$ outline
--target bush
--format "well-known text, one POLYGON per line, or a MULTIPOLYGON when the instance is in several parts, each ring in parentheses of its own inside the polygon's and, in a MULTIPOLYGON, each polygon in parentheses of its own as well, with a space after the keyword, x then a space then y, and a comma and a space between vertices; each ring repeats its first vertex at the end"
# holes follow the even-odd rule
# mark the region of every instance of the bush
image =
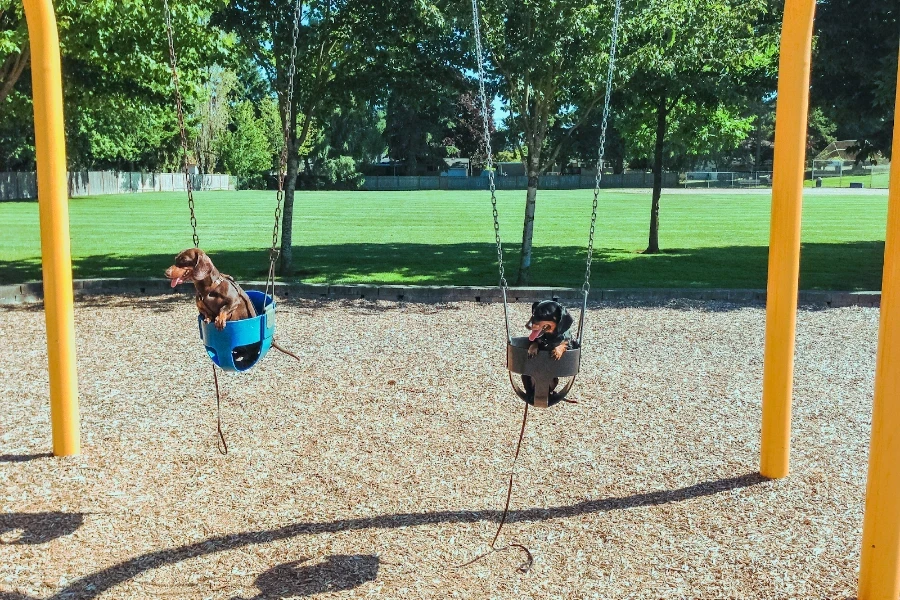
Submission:
POLYGON ((348 156, 340 156, 331 160, 331 158, 325 160, 322 165, 321 174, 329 186, 338 189, 360 189, 364 181, 364 177, 357 169, 356 163, 352 157, 348 156))

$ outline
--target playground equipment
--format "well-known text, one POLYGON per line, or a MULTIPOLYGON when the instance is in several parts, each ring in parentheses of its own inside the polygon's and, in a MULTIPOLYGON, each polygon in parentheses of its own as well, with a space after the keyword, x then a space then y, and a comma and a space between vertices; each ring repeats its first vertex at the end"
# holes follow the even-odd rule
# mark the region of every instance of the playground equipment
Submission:
POLYGON ((589 293, 592 257, 603 163, 621 11, 621 0, 616 0, 611 32, 610 48, 596 170, 584 282, 582 287, 583 299, 577 335, 560 360, 553 360, 548 351, 540 351, 533 359, 526 354, 530 342, 527 337, 512 337, 510 331, 508 303, 507 299, 508 285, 504 270, 495 185, 490 130, 488 103, 485 86, 485 74, 478 0, 472 0, 473 27, 479 78, 479 95, 482 108, 484 136, 499 274, 499 287, 502 293, 507 343, 506 353, 510 382, 516 395, 529 404, 541 408, 553 406, 563 400, 571 390, 580 368, 581 350, 584 332, 584 323, 589 293), (516 375, 530 376, 535 381, 534 392, 528 392, 518 383, 516 375), (559 390, 550 390, 551 381, 567 379, 559 390))
MULTIPOLYGON (((277 198, 271 248, 269 254, 269 269, 264 293, 253 291, 247 292, 254 306, 257 316, 252 318, 226 322, 224 330, 217 330, 213 322, 205 322, 202 315, 197 315, 201 339, 208 355, 215 365, 227 371, 240 372, 248 371, 264 357, 273 344, 275 329, 275 315, 276 305, 274 295, 275 264, 279 256, 278 239, 289 145, 296 51, 302 3, 298 0, 293 15, 293 31, 288 82, 283 125, 284 142, 280 158, 277 198)), ((166 30, 183 159, 183 165, 194 247, 200 247, 194 205, 187 136, 184 121, 183 102, 179 87, 177 61, 169 0, 163 0, 166 30)))
MULTIPOLYGON (((778 478, 788 475, 795 322, 797 303, 801 205, 808 101, 811 42, 815 0, 785 0, 781 41, 769 266, 760 471, 765 477, 778 478)), ((74 319, 65 173, 66 169, 59 48, 56 23, 51 0, 23 0, 30 38, 32 68, 44 288, 54 455, 61 456, 79 453, 79 423, 74 344, 74 319)), ((894 468, 900 461, 900 368, 900 160, 892 165, 872 432, 859 586, 859 600, 896 599, 900 593, 900 470, 894 468)), ((894 145, 900 148, 900 123, 895 123, 894 145)), ((900 112, 900 93, 896 105, 900 112)))

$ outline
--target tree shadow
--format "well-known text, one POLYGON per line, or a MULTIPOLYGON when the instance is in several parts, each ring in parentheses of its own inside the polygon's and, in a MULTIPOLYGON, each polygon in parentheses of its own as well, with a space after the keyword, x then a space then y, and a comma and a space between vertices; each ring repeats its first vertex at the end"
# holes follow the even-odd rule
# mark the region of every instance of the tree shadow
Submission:
MULTIPOLYGON (((372 529, 389 529, 445 523, 473 523, 483 521, 499 522, 502 514, 500 510, 467 510, 388 514, 366 518, 344 519, 326 522, 301 522, 270 530, 250 531, 211 538, 180 547, 150 552, 111 566, 72 582, 52 596, 52 600, 94 599, 106 591, 147 571, 205 555, 303 535, 315 535, 372 529)), ((589 500, 570 505, 514 510, 509 511, 507 522, 539 522, 584 515, 685 501, 760 484, 769 480, 758 473, 749 473, 735 477, 708 481, 677 489, 642 493, 624 497, 589 500)), ((287 566, 279 574, 297 570, 292 566, 287 566)), ((268 585, 269 578, 263 584, 268 585)))
POLYGON ((12 532, 21 531, 20 535, 10 541, 0 540, 0 545, 21 545, 42 544, 73 533, 83 524, 84 515, 80 513, 52 512, 42 512, 40 513, 0 513, 0 535, 6 535, 12 532))
POLYGON ((261 591, 257 596, 247 599, 236 597, 231 600, 271 600, 287 598, 312 596, 320 593, 346 591, 376 579, 379 568, 379 558, 373 555, 334 555, 326 558, 324 562, 312 565, 302 566, 306 559, 285 563, 268 570, 258 576, 254 584, 261 591))
MULTIPOLYGON (((294 249, 296 272, 287 280, 328 283, 349 283, 439 285, 497 285, 496 249, 493 244, 420 244, 398 243, 377 244, 355 243, 349 244, 299 246, 294 249)), ((641 254, 638 249, 596 248, 592 271, 592 285, 596 288, 698 288, 760 289, 766 288, 768 248, 764 246, 726 246, 668 250, 656 255, 641 254)), ((884 243, 880 241, 855 241, 843 243, 807 243, 802 246, 800 288, 849 291, 881 289, 884 243)), ((169 254, 148 254, 128 256, 107 254, 73 258, 75 278, 161 277, 174 258, 169 254)), ((539 286, 580 287, 584 275, 586 252, 582 246, 535 246, 531 284, 539 286)), ((268 265, 266 249, 255 249, 210 251, 218 269, 241 281, 265 279, 268 265)), ((40 262, 36 259, 0 260, 0 285, 41 279, 40 262)), ((504 261, 509 265, 518 265, 518 250, 511 247, 504 250, 504 261)), ((509 279, 515 279, 514 268, 508 267, 509 279)))

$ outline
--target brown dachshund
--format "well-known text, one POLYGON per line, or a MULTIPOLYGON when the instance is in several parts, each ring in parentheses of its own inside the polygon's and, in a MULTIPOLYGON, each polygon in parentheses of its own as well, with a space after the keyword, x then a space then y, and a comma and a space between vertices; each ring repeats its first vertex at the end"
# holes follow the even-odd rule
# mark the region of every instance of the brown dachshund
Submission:
POLYGON ((226 321, 250 318, 257 316, 252 301, 231 276, 219 272, 205 252, 196 248, 191 248, 178 253, 174 264, 165 271, 165 276, 170 279, 172 288, 183 282, 193 282, 196 290, 196 305, 207 323, 214 321, 216 329, 224 329, 226 321))

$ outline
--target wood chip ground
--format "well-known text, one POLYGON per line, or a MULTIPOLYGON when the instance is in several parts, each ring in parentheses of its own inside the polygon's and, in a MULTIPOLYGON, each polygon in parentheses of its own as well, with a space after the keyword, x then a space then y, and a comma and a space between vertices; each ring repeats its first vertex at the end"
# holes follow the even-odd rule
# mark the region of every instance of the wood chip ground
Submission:
MULTIPOLYGON (((305 359, 302 365, 273 350, 250 374, 221 376, 224 427, 231 453, 218 453, 211 367, 198 340, 192 299, 182 295, 158 298, 96 297, 78 301, 76 315, 83 455, 61 459, 51 458, 44 316, 41 305, 0 307, 0 345, 6 352, 0 375, 0 599, 65 598, 179 599, 346 598, 847 598, 855 597, 878 321, 878 309, 803 309, 799 312, 793 422, 792 474, 771 482, 758 475, 764 311, 761 307, 681 302, 652 306, 597 305, 590 310, 582 370, 570 404, 530 412, 510 513, 499 544, 518 543, 530 549, 536 561, 527 575, 515 572, 524 557, 516 550, 496 553, 462 570, 456 566, 485 551, 498 523, 523 406, 511 393, 504 365, 502 306, 471 304, 425 305, 359 301, 296 301, 279 306, 277 339, 305 359)), ((513 325, 522 328, 529 305, 513 306, 513 325)))

